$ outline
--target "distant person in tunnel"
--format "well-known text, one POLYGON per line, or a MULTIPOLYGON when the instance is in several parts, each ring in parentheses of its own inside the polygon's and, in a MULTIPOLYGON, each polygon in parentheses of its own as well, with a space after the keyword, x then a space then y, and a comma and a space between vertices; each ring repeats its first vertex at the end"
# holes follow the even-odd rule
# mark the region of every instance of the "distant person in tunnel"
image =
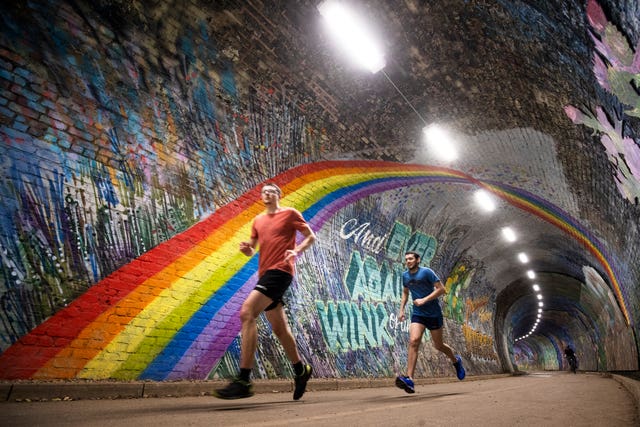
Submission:
POLYGON ((569 363, 570 370, 575 374, 577 370, 577 359, 575 353, 572 348, 568 345, 567 345, 564 351, 565 358, 566 358, 568 363, 569 363))
POLYGON ((312 373, 312 367, 302 362, 284 310, 283 296, 292 282, 296 257, 314 243, 316 236, 299 211, 292 208, 280 206, 281 189, 273 183, 266 183, 261 190, 261 199, 267 210, 256 217, 252 225, 250 240, 240 243, 239 250, 247 256, 253 256, 259 246, 258 283, 245 300, 240 310, 241 328, 241 342, 240 371, 235 379, 224 388, 213 391, 216 397, 224 399, 238 399, 252 396, 253 392, 250 375, 255 362, 255 355, 257 344, 257 318, 263 312, 293 365, 295 385, 293 399, 297 400, 301 398, 305 391, 307 383, 312 373), (296 245, 296 236, 298 232, 305 238, 296 245))
POLYGON ((420 255, 415 252, 410 251, 405 253, 405 262, 407 269, 403 274, 403 293, 401 299, 400 309, 398 317, 400 322, 405 320, 405 309, 410 292, 413 303, 413 311, 409 331, 409 339, 407 367, 407 376, 401 375, 396 378, 395 385, 409 393, 415 393, 413 378, 417 361, 418 353, 425 329, 429 329, 434 347, 448 357, 452 361, 458 380, 463 380, 466 374, 461 359, 450 346, 443 342, 443 315, 438 298, 446 292, 443 284, 432 269, 420 266, 420 255))

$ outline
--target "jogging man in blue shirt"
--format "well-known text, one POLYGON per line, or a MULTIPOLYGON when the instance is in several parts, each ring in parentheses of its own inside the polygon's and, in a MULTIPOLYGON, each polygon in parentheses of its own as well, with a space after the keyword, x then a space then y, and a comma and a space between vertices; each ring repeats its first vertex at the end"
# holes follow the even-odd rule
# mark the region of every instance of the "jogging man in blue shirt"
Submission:
POLYGON ((413 310, 409 332, 409 339, 407 367, 407 376, 400 375, 396 379, 395 385, 409 393, 415 393, 413 377, 417 361, 418 353, 425 329, 429 329, 432 342, 435 348, 446 355, 452 361, 458 380, 463 380, 466 374, 460 356, 456 355, 451 347, 443 342, 443 315, 438 298, 445 293, 445 288, 434 271, 429 268, 419 266, 420 260, 420 255, 411 251, 405 253, 405 263, 408 270, 403 273, 403 293, 398 317, 400 322, 405 320, 405 308, 410 292, 413 303, 413 310))

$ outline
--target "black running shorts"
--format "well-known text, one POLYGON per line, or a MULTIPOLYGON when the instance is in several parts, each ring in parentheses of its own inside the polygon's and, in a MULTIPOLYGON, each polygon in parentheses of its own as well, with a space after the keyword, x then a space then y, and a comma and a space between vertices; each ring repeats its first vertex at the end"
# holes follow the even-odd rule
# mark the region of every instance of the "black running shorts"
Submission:
POLYGON ((259 280, 254 289, 258 291, 273 300, 273 303, 268 306, 265 311, 271 310, 277 307, 281 302, 284 306, 283 295, 292 283, 293 276, 286 272, 278 270, 267 270, 263 276, 259 280))
POLYGON ((417 315, 413 314, 411 320, 412 323, 419 323, 425 326, 429 330, 435 330, 439 329, 443 327, 443 316, 433 317, 429 317, 417 315))

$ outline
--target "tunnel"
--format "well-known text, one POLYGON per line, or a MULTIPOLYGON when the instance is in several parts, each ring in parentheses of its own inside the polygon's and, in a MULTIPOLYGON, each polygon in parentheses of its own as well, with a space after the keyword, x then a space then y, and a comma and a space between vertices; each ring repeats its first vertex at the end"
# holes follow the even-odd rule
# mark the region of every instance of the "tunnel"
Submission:
MULTIPOLYGON (((405 251, 421 253, 421 264, 434 270, 447 291, 440 299, 446 341, 462 356, 468 375, 568 370, 565 347, 575 350, 581 371, 638 372, 640 296, 640 3, 633 0, 551 0, 341 1, 367 26, 382 49, 374 70, 361 67, 328 32, 321 1, 204 1, 45 0, 38 2, 4 2, 0 7, 0 119, 2 139, 0 202, 0 380, 200 380, 230 378, 238 370, 241 344, 239 309, 257 279, 257 256, 246 257, 237 246, 250 235, 252 220, 261 213, 260 188, 271 181, 282 188, 282 204, 299 210, 317 236, 317 242, 297 259, 295 278, 284 306, 301 355, 321 378, 387 378, 402 372, 407 364, 408 321, 399 319, 405 251)), ((292 377, 293 373, 285 353, 261 315, 254 378, 292 377)), ((420 349, 416 373, 422 377, 455 376, 448 360, 432 347, 427 333, 420 349)))

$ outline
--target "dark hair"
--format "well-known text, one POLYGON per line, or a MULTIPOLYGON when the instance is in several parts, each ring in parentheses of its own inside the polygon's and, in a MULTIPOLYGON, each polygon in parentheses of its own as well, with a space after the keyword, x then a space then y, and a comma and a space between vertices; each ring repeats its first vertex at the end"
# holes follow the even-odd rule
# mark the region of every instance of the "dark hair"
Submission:
POLYGON ((421 257, 420 256, 417 252, 411 251, 407 251, 406 253, 405 251, 405 256, 408 255, 412 255, 418 260, 420 260, 421 257))
POLYGON ((274 183, 265 183, 262 188, 267 187, 271 187, 275 188, 279 196, 283 195, 282 194, 282 192, 280 188, 274 183))

